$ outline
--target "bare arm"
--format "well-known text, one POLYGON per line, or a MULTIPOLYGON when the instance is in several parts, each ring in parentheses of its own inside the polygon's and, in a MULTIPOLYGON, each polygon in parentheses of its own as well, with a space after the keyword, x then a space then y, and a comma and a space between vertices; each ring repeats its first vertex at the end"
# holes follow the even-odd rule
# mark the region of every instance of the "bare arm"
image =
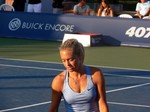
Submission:
POLYGON ((113 17, 114 15, 114 13, 112 9, 110 7, 110 17, 113 17))
POLYGON ((102 9, 98 9, 97 16, 101 16, 102 11, 100 10, 102 9))
POLYGON ((143 17, 138 10, 137 13, 138 17, 142 19, 143 17))
POLYGON ((77 8, 79 7, 76 5, 73 7, 73 11, 74 15, 78 15, 77 8))
POLYGON ((150 8, 149 8, 145 15, 141 15, 139 11, 137 11, 137 13, 138 17, 142 19, 144 16, 149 16, 150 14, 150 8))
POLYGON ((50 111, 48 112, 58 112, 59 105, 61 100, 62 92, 61 93, 62 89, 63 85, 62 87, 63 83, 63 80, 62 75, 60 75, 56 76, 53 80, 52 85, 52 101, 50 105, 50 111))
POLYGON ((90 12, 91 11, 87 11, 83 14, 86 16, 88 16, 90 12))
POLYGON ((93 79, 95 83, 97 86, 98 96, 98 100, 99 108, 100 112, 109 112, 108 106, 106 100, 105 86, 105 82, 104 77, 102 72, 98 70, 96 70, 96 73, 95 71, 93 79))
POLYGON ((77 12, 73 10, 74 15, 78 15, 78 13, 77 12))
POLYGON ((56 92, 58 91, 52 90, 52 102, 50 106, 50 112, 58 112, 58 110, 61 98, 61 93, 56 92))

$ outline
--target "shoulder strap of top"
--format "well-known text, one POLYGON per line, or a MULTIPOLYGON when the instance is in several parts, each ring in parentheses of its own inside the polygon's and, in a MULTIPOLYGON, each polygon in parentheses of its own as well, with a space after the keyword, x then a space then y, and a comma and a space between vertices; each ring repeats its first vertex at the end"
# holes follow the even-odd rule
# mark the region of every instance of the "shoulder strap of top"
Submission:
POLYGON ((86 73, 89 77, 91 75, 90 70, 91 69, 87 66, 85 66, 86 68, 86 73))
POLYGON ((65 77, 64 81, 64 85, 66 85, 68 80, 68 70, 66 69, 65 77))

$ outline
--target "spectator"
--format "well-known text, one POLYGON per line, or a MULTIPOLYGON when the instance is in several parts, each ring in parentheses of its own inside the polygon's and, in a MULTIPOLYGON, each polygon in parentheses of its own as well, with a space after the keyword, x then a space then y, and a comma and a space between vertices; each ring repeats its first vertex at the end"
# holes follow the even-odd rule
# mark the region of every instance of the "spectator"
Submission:
POLYGON ((14 0, 13 4, 12 4, 16 12, 17 11, 24 11, 25 10, 25 6, 26 0, 14 0))
POLYGON ((98 10, 97 15, 98 16, 104 16, 105 17, 106 16, 113 17, 114 15, 113 9, 111 8, 107 0, 102 0, 101 3, 101 4, 98 10))
POLYGON ((64 7, 62 3, 63 3, 64 0, 53 0, 52 6, 53 8, 53 13, 56 14, 62 14, 63 12, 63 7, 64 7))
POLYGON ((139 1, 136 6, 136 13, 138 17, 142 19, 143 18, 147 16, 149 16, 150 12, 150 1, 144 0, 139 0, 139 1))
POLYGON ((86 0, 80 0, 80 2, 74 6, 73 13, 76 15, 83 15, 87 16, 90 15, 95 15, 93 14, 94 12, 94 11, 89 9, 91 8, 86 4, 86 0))
POLYGON ((27 12, 31 12, 40 13, 41 11, 41 9, 42 5, 41 0, 28 0, 27 11, 27 12))

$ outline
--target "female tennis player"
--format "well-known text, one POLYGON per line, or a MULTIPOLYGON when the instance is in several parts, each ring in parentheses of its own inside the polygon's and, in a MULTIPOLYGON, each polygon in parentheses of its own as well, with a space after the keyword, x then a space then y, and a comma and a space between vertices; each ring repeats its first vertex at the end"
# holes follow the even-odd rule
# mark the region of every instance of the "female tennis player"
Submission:
POLYGON ((104 77, 102 71, 96 67, 86 66, 83 64, 84 60, 84 49, 81 43, 74 39, 67 39, 60 47, 60 55, 62 62, 66 69, 55 77, 52 82, 52 102, 50 106, 50 112, 58 112, 59 105, 62 97, 63 96, 65 104, 65 108, 66 112, 109 112, 108 106, 106 101, 105 84, 104 77))

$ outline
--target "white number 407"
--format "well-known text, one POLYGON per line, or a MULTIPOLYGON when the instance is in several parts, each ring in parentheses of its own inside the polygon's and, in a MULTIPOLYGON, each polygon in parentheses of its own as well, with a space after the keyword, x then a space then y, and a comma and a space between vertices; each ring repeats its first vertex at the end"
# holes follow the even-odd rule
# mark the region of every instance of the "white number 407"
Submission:
POLYGON ((150 36, 150 28, 138 27, 140 28, 132 27, 128 29, 125 34, 129 36, 129 37, 133 37, 134 36, 139 38, 143 37, 144 38, 149 38, 150 36))

